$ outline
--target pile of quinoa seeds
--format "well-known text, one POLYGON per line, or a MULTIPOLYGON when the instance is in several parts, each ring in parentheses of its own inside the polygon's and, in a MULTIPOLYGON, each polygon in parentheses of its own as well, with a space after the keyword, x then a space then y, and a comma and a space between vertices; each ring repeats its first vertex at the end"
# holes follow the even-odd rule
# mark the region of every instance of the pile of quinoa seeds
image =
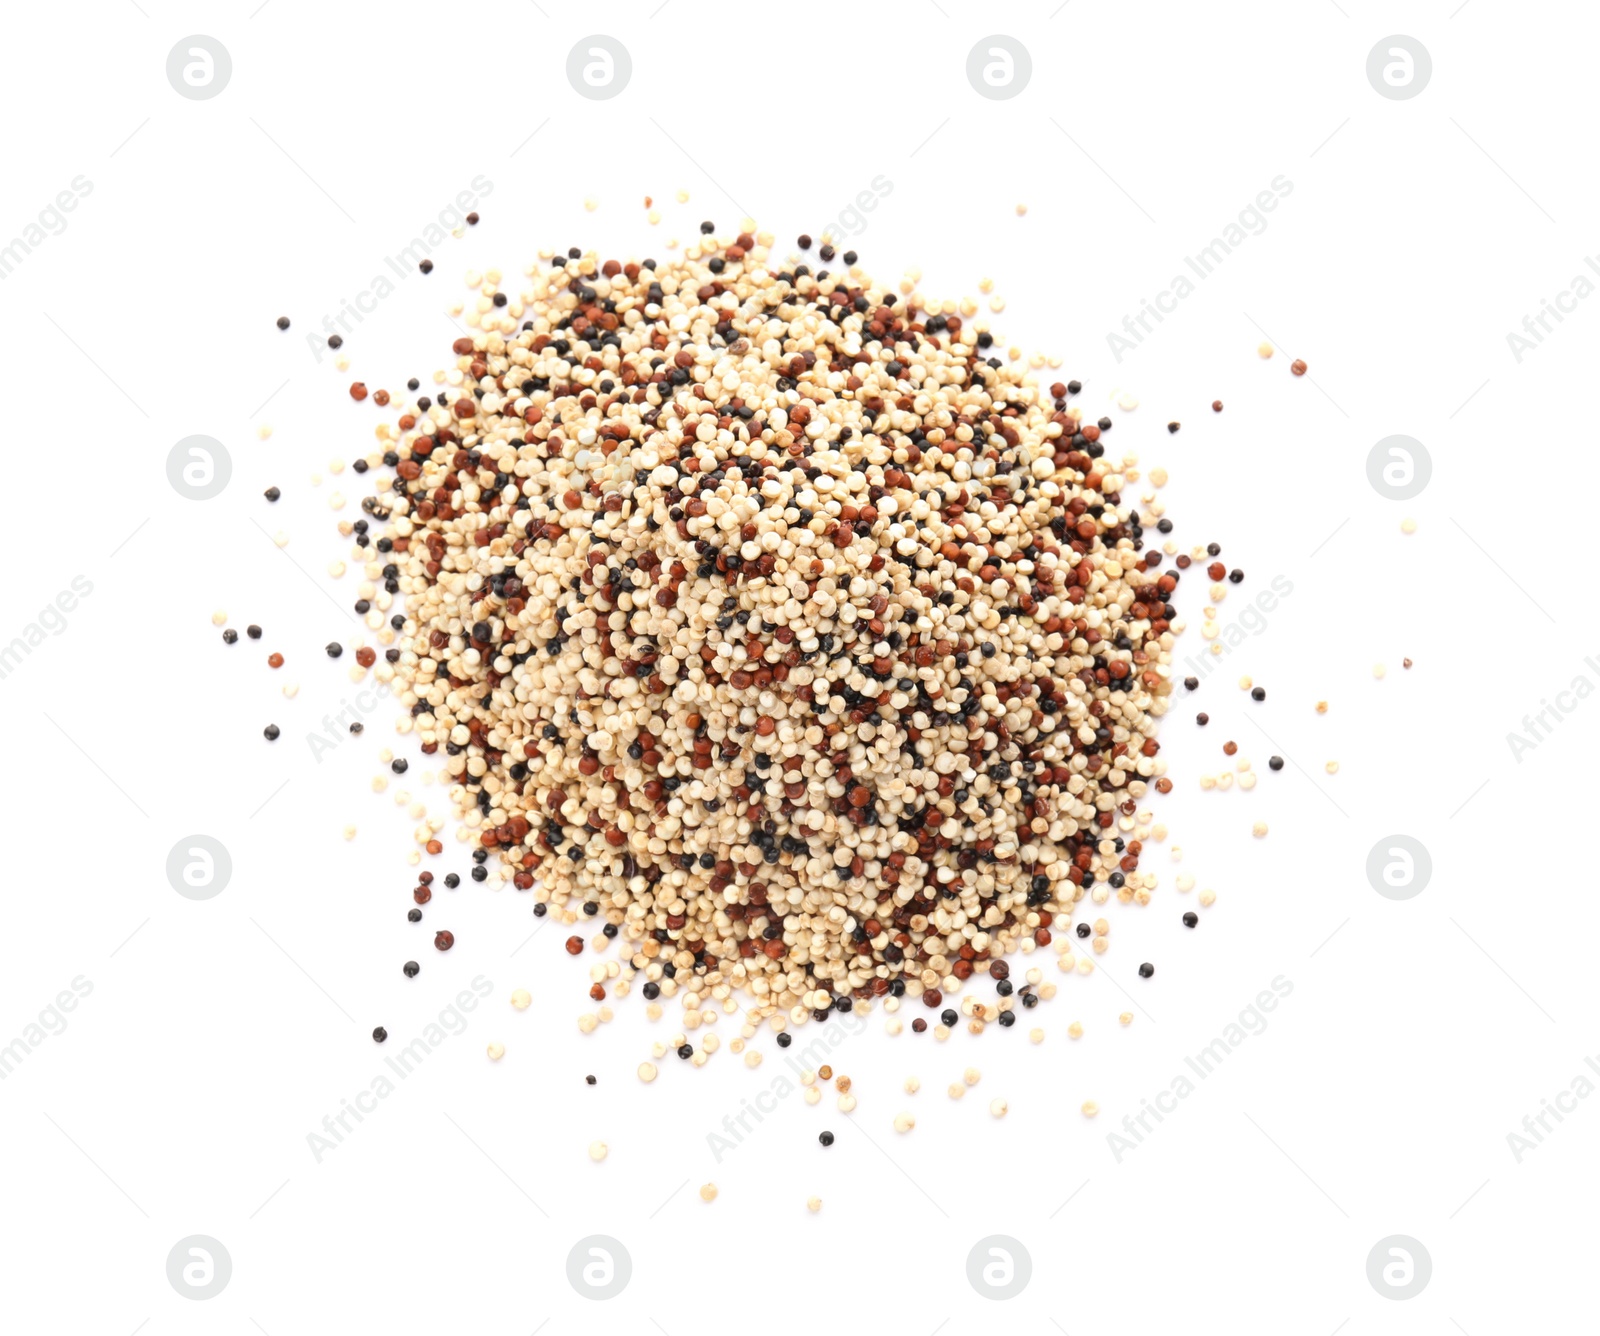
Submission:
POLYGON ((620 950, 592 971, 596 1001, 642 975, 646 996, 746 997, 750 1017, 782 1027, 908 993, 932 1008, 985 972, 1003 997, 963 1007, 976 1024, 1012 1022, 1008 953, 1050 943, 1052 922, 1084 897, 1148 900, 1132 815, 1150 785, 1167 791, 1155 728, 1168 703, 1178 572, 1162 573, 1124 490, 1138 474, 1104 457, 1103 424, 1084 423, 1066 384, 1043 387, 989 353, 990 338, 860 273, 769 263, 767 237, 706 237, 671 264, 558 257, 518 296, 483 282, 473 336, 457 339, 437 392, 406 406, 368 466, 391 466, 362 507, 407 608, 391 679, 422 753, 441 758, 466 838, 496 875, 574 930, 568 952, 620 950))

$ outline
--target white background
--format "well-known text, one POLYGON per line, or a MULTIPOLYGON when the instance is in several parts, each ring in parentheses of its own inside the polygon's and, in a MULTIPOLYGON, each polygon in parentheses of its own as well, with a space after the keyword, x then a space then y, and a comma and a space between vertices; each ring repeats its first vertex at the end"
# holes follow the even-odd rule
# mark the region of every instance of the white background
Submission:
MULTIPOLYGON (((0 241, 17 235, 79 174, 93 190, 0 284, 9 491, 0 641, 19 635, 76 575, 94 590, 4 681, 9 795, 0 1046, 18 1036, 79 975, 94 991, 0 1082, 0 1325, 20 1333, 573 1332, 596 1320, 674 1335, 747 1323, 788 1331, 817 1319, 906 1331, 1369 1333, 1542 1331, 1588 1324, 1594 1231, 1579 1188, 1599 1167, 1600 1099, 1587 1099, 1518 1163, 1506 1138, 1600 1054, 1590 954, 1600 915, 1576 849, 1593 790, 1570 783, 1600 716, 1588 702, 1518 761, 1506 735, 1587 668, 1594 365, 1600 302, 1583 303, 1519 364, 1505 336, 1584 271, 1600 219, 1585 139, 1594 118, 1594 9, 1479 0, 1420 3, 1044 4, 481 4, 113 1, 10 9, 0 241), (861 1100, 852 1116, 792 1096, 718 1163, 706 1138, 785 1071, 768 1034, 758 1072, 724 1051, 700 1071, 667 1056, 652 1087, 632 1075, 657 1039, 636 993, 596 1035, 577 1033, 588 977, 516 894, 463 883, 411 926, 403 787, 440 805, 412 746, 410 782, 371 793, 391 715, 317 760, 304 739, 351 688, 319 646, 354 636, 327 495, 358 480, 309 477, 367 451, 378 413, 344 393, 350 378, 395 390, 445 362, 465 269, 520 269, 548 245, 663 258, 705 218, 730 234, 748 212, 781 239, 822 230, 878 175, 894 186, 850 243, 882 281, 920 266, 928 294, 958 297, 995 278, 1001 342, 1058 354, 1118 446, 1173 474, 1164 496, 1182 549, 1214 540, 1250 577, 1220 608, 1225 622, 1279 575, 1294 592, 1169 718, 1161 739, 1177 786, 1157 810, 1173 834, 1144 861, 1163 881, 1148 909, 1108 906, 1114 946, 1093 977, 1057 976, 1062 991, 1009 1032, 887 1037, 881 1011, 833 1059, 861 1100), (347 338, 348 374, 304 341, 479 173, 492 181, 479 226, 448 242, 347 338), (477 975, 493 995, 338 1148, 316 1163, 306 1138, 477 975), (1280 174, 1294 186, 1268 221, 1120 365, 1105 339, 1280 174), (1294 991, 1177 1111, 1119 1162, 1106 1140, 1279 975, 1294 991), (568 50, 597 28, 628 46, 633 82, 611 102, 581 99, 563 74, 568 50), (590 1233, 621 1240, 634 1262, 630 1287, 605 1304, 580 1297, 565 1279, 568 1250, 590 1233), (196 432, 226 443, 234 476, 220 498, 191 503, 167 485, 167 451, 196 432), (1013 101, 983 100, 964 77, 968 50, 995 31, 1029 48, 1033 82, 1013 101), (1434 476, 1415 501, 1386 501, 1367 483, 1367 451, 1392 432, 1425 442, 1434 476), (164 875, 169 849, 198 831, 231 850, 233 880, 215 900, 180 899, 164 875), (1429 48, 1433 80, 1414 101, 1385 101, 1366 80, 1367 52, 1395 32, 1429 48), (215 100, 185 101, 165 79, 168 50, 198 32, 228 47, 233 79, 215 100), (1411 901, 1381 899, 1364 871, 1370 848, 1399 831, 1432 852, 1432 881, 1411 901), (1034 1263, 1026 1291, 998 1304, 968 1285, 967 1251, 990 1233, 1020 1240, 1034 1263), (176 1294, 164 1270, 173 1243, 198 1232, 227 1246, 232 1282, 206 1303, 176 1294), (1421 1240, 1434 1270, 1420 1297, 1394 1303, 1367 1282, 1367 1253, 1391 1233, 1421 1240), (1200 791, 1232 737, 1262 776, 1254 793, 1200 791), (1187 933, 1178 871, 1219 896, 1187 933), (226 648, 208 617, 218 607, 267 635, 226 648), (943 1090, 969 1064, 984 1078, 960 1104, 943 1090), (1256 706, 1234 684, 1245 672, 1270 693, 1256 706)), ((1200 581, 1188 581, 1181 657, 1200 657, 1200 581)), ((468 869, 454 842, 434 869, 468 869)))

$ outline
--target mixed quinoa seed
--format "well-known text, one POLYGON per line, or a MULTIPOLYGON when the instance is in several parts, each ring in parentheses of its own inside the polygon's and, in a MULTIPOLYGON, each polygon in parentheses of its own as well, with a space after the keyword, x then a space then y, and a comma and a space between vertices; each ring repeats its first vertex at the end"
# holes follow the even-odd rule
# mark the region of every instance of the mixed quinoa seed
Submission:
MULTIPOLYGON (((742 994, 747 1024, 783 1029, 883 999, 920 998, 947 1031, 961 1020, 945 999, 987 974, 994 1000, 962 999, 970 1029, 1010 1025, 1054 986, 1010 983, 1009 955, 1048 946, 1082 900, 1148 903, 1156 877, 1139 869, 1146 840, 1166 835, 1140 802, 1171 787, 1156 732, 1173 688, 1174 598, 1189 556, 1167 571, 1146 530, 1172 531, 1150 496, 1135 505, 1136 460, 1106 457, 1107 420, 1084 422, 1074 382, 1041 387, 955 312, 869 280, 846 252, 844 272, 768 264, 769 237, 716 241, 710 224, 680 261, 620 263, 573 250, 539 270, 519 299, 490 276, 436 393, 414 398, 355 472, 377 476, 361 520, 341 523, 372 583, 356 606, 389 650, 358 649, 352 674, 374 668, 404 710, 398 727, 441 765, 478 880, 509 881, 569 928, 568 952, 620 950, 591 969, 593 1001, 641 987, 648 1001, 682 992, 686 1011, 742 994)), ((1055 947, 1062 970, 1092 971, 1064 933, 1055 947)), ((420 922, 434 876, 421 872, 408 917, 420 922)), ((436 820, 417 830, 428 854, 443 852, 436 820)), ((1075 925, 1102 952, 1109 924, 1075 925)))

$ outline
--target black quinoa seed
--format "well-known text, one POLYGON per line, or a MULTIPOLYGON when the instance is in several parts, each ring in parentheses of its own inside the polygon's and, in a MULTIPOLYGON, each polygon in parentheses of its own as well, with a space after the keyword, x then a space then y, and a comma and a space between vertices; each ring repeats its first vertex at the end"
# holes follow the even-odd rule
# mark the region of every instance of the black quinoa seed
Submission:
POLYGON ((413 978, 420 972, 420 965, 415 961, 406 961, 402 968, 406 977, 413 978))
POLYGON ((372 1032, 372 1037, 375 1042, 380 1044, 386 1041, 388 1037, 387 1030, 381 1026, 377 1026, 372 1032))
POLYGON ((263 631, 259 625, 252 624, 247 626, 246 631, 247 636, 253 640, 260 640, 263 631))
POLYGON ((833 1132, 825 1130, 819 1134, 818 1141, 825 1148, 833 1145, 835 1138, 833 1132))
POLYGON ((424 258, 419 264, 418 269, 424 274, 431 273, 434 267, 433 262, 429 259, 424 258))
POLYGON ((1269 758, 1269 768, 1274 771, 1279 771, 1283 768, 1284 762, 1283 758, 1279 756, 1273 756, 1269 758))
POLYGON ((1183 913, 1181 921, 1186 928, 1192 929, 1198 925, 1198 915, 1192 911, 1187 911, 1183 913))
POLYGON ((340 348, 343 344, 343 340, 341 336, 337 334, 329 335, 327 342, 328 347, 334 349, 340 348))
POLYGON ((1151 978, 1156 970, 1152 963, 1147 962, 1141 964, 1138 969, 1139 976, 1143 978, 1151 978))
POLYGON ((329 658, 336 659, 340 657, 343 652, 343 647, 337 642, 329 642, 325 647, 325 651, 329 658))
POLYGON ((291 323, 289 317, 285 316, 279 316, 276 322, 278 329, 283 330, 289 329, 291 323))
POLYGON ((270 503, 275 503, 280 499, 281 493, 279 488, 275 486, 269 486, 263 494, 266 500, 270 503))
POLYGON ((1258 702, 1263 701, 1266 697, 1265 689, 1261 687, 1254 687, 1250 692, 1252 699, 1258 702))
POLYGON ((262 732, 267 741, 275 741, 280 735, 280 730, 276 724, 268 724, 262 732))
POLYGON ((230 628, 223 631, 222 636, 225 643, 230 645, 236 643, 238 638, 238 634, 236 630, 230 628))

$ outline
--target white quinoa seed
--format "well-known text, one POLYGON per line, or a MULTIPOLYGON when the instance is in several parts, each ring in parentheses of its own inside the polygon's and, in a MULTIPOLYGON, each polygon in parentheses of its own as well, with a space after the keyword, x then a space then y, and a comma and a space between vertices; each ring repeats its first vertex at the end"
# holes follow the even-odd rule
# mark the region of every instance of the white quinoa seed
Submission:
POLYGON ((655 1065, 647 1061, 639 1064, 636 1073, 640 1081, 644 1083, 654 1082, 658 1073, 655 1065))
POLYGON ((591 1160, 598 1163, 606 1159, 609 1153, 609 1146, 603 1141, 598 1140, 590 1143, 588 1150, 588 1155, 591 1160))
POLYGON ((710 1203, 716 1199, 720 1191, 715 1183, 707 1182, 700 1187, 699 1192, 699 1196, 703 1202, 710 1203))
POLYGON ((901 1112, 895 1116, 893 1124, 896 1132, 903 1134, 908 1133, 916 1127, 915 1118, 908 1112, 901 1112))
POLYGON ((1099 1113, 1099 1106, 1094 1100, 1087 1100, 1081 1106, 1081 1113, 1086 1118, 1093 1118, 1099 1113))
POLYGON ((1009 1111, 1009 1104, 1007 1100, 1003 1098, 996 1098, 989 1104, 989 1111, 992 1116, 998 1119, 1006 1116, 1009 1111))
POLYGON ((504 1056, 505 1050, 504 1045, 497 1042, 490 1042, 487 1046, 486 1052, 490 1060, 494 1061, 498 1061, 504 1056))

